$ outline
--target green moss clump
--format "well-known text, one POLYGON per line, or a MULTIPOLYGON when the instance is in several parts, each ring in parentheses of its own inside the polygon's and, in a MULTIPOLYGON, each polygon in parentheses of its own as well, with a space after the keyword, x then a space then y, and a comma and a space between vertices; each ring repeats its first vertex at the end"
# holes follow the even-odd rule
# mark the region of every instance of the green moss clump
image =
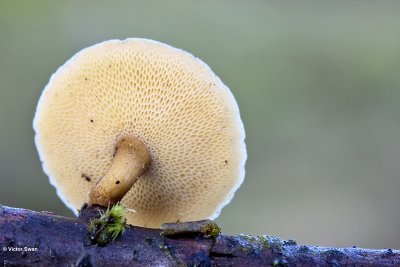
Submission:
POLYGON ((265 236, 259 236, 258 238, 264 248, 269 249, 271 248, 271 245, 268 240, 265 236))
POLYGON ((109 207, 105 212, 100 212, 100 218, 95 219, 91 219, 89 223, 87 228, 90 234, 90 238, 92 243, 104 246, 109 243, 115 240, 118 236, 122 235, 126 228, 125 208, 122 204, 118 203, 110 209, 109 207))
POLYGON ((204 236, 209 237, 214 237, 220 234, 221 233, 221 229, 215 222, 211 221, 205 225, 202 227, 201 227, 200 231, 204 236))
POLYGON ((264 247, 264 248, 268 249, 272 249, 276 252, 281 252, 283 248, 283 241, 279 238, 271 236, 261 235, 263 236, 258 236, 259 239, 264 247))

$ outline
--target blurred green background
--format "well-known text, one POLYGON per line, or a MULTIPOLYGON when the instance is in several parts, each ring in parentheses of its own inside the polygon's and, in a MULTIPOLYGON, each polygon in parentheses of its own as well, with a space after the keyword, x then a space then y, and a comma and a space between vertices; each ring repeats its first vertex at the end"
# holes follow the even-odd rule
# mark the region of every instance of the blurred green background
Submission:
POLYGON ((400 21, 400 2, 392 1, 175 1, 30 1, 2 0, 0 7, 0 204, 37 210, 47 210, 69 216, 74 216, 61 202, 43 172, 34 146, 32 124, 36 104, 42 90, 53 72, 80 49, 102 41, 115 38, 140 37, 155 39, 186 50, 204 60, 231 89, 237 99, 246 130, 248 155, 246 179, 233 200, 223 211, 217 221, 227 233, 267 234, 296 239, 299 243, 332 246, 360 246, 378 248, 391 247, 400 248, 400 21))

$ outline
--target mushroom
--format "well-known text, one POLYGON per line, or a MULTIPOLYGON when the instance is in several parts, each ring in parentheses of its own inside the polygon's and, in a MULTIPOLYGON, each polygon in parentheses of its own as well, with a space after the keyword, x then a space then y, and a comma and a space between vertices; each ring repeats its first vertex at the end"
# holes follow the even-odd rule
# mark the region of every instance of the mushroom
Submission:
POLYGON ((134 38, 125 40, 110 40, 84 49, 76 54, 55 72, 40 97, 33 123, 36 145, 44 170, 63 202, 75 212, 84 202, 105 206, 119 202, 136 211, 127 215, 128 223, 148 227, 158 228, 165 222, 191 221, 217 217, 222 207, 229 203, 244 178, 244 167, 246 159, 245 135, 237 104, 231 92, 203 61, 184 51, 153 40, 134 38))

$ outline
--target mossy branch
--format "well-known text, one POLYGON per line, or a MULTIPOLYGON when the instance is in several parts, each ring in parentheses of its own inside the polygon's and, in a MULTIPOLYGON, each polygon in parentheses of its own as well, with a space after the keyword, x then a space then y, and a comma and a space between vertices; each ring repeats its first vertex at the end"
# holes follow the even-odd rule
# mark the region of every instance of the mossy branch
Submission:
POLYGON ((106 212, 99 207, 90 207, 83 210, 80 218, 67 218, 43 212, 38 212, 22 209, 0 206, 0 259, 0 265, 7 266, 152 266, 314 266, 339 266, 343 265, 360 266, 400 266, 400 251, 388 249, 377 250, 356 248, 333 248, 297 245, 294 241, 286 241, 279 238, 268 236, 250 236, 246 235, 228 236, 223 234, 211 235, 196 235, 183 233, 176 235, 161 235, 161 230, 129 226, 122 236, 116 237, 114 241, 102 246, 92 243, 87 227, 91 219, 100 215, 99 211, 106 212))

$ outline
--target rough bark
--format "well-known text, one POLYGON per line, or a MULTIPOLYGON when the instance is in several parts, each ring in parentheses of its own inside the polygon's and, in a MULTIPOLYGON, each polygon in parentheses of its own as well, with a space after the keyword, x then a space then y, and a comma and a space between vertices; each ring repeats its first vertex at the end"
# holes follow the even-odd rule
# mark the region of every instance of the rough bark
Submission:
POLYGON ((161 230, 130 226, 121 237, 105 246, 100 246, 91 244, 86 230, 88 219, 98 215, 99 208, 89 208, 85 210, 80 218, 68 218, 51 214, 47 212, 38 212, 22 209, 0 206, 0 261, 3 266, 272 266, 339 266, 343 265, 360 266, 400 266, 400 250, 383 249, 379 250, 356 248, 333 248, 297 245, 293 240, 285 241, 279 238, 268 236, 250 236, 246 235, 232 236, 221 234, 215 237, 206 237, 199 235, 186 235, 167 237, 160 235, 161 230))

